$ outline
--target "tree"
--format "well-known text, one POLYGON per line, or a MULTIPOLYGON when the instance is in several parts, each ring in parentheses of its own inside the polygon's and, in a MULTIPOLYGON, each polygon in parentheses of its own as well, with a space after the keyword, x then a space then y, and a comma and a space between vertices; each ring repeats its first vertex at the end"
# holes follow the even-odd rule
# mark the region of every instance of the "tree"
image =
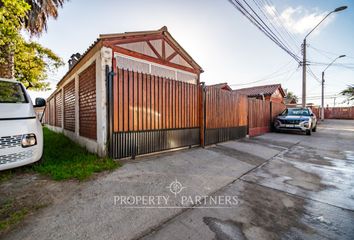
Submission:
POLYGON ((0 77, 12 78, 14 74, 14 52, 18 44, 23 40, 20 34, 20 31, 23 25, 24 20, 28 11, 29 11, 30 7, 24 0, 20 1, 0 0, 0 77))
POLYGON ((37 1, 19 0, 0 0, 0 31, 1 35, 0 44, 0 77, 11 78, 15 77, 23 83, 29 88, 37 90, 48 90, 49 84, 43 81, 47 78, 47 73, 63 65, 63 61, 54 53, 49 49, 44 47, 39 44, 32 41, 26 41, 19 32, 23 29, 27 29, 31 36, 38 35, 47 28, 47 20, 49 16, 57 17, 57 8, 62 5, 63 1, 55 0, 50 1, 46 0, 37 1))
POLYGON ((293 92, 289 91, 288 91, 285 97, 285 103, 288 104, 292 102, 292 101, 296 103, 298 102, 298 98, 293 92))
POLYGON ((64 0, 25 0, 30 7, 31 10, 27 12, 27 16, 25 19, 25 27, 31 34, 32 35, 37 35, 39 36, 42 32, 47 30, 47 22, 49 17, 52 17, 56 19, 58 15, 58 8, 63 6, 64 0))
POLYGON ((340 93, 342 94, 342 95, 347 97, 346 101, 349 103, 349 102, 354 101, 354 85, 350 85, 340 93))
POLYGON ((50 49, 46 48, 35 42, 23 42, 22 44, 18 45, 18 47, 15 51, 15 78, 20 81, 28 88, 36 90, 49 90, 49 84, 43 81, 48 77, 47 72, 52 71, 57 68, 63 64, 62 60, 54 53, 50 49))

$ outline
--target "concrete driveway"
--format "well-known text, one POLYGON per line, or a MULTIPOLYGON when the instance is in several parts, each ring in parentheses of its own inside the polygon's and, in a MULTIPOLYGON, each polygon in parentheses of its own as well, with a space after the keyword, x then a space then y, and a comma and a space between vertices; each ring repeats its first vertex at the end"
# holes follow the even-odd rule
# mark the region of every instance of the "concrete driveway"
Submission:
POLYGON ((123 167, 112 173, 85 183, 82 187, 54 205, 27 219, 23 225, 6 235, 6 239, 240 239, 354 239, 354 121, 327 120, 319 126, 318 132, 311 135, 270 133, 259 137, 223 143, 205 149, 197 148, 142 158, 127 162, 123 167), (116 203, 123 196, 164 196, 169 198, 168 204, 148 204, 116 203), (204 200, 219 196, 237 196, 236 204, 226 204, 222 201, 212 205, 195 202, 181 203, 181 195, 192 197, 203 196, 204 200), (171 188, 170 184, 178 180, 182 188, 171 188))

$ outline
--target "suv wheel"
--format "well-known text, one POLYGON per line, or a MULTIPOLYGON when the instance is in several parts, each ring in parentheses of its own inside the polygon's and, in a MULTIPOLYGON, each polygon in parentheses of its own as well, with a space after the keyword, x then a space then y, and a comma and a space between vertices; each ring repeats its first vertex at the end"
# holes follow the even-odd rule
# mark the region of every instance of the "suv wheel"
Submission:
POLYGON ((312 130, 312 132, 316 132, 317 128, 316 130, 317 126, 317 124, 312 130))
POLYGON ((306 135, 311 135, 311 130, 306 130, 306 135))

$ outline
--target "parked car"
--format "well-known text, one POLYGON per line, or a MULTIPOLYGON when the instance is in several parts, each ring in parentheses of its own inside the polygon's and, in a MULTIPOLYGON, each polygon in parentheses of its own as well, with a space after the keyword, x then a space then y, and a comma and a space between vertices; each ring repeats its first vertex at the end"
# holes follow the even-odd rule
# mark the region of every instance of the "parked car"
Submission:
POLYGON ((316 132, 317 125, 317 121, 316 116, 315 116, 310 108, 286 108, 282 113, 278 115, 274 121, 274 126, 275 130, 279 131, 284 130, 296 130, 301 131, 306 133, 306 135, 311 135, 311 131, 316 132))
POLYGON ((14 80, 9 80, 0 78, 0 170, 4 170, 21 166, 33 163, 41 159, 43 151, 43 133, 41 124, 35 114, 34 107, 39 107, 45 106, 45 100, 41 98, 36 98, 34 106, 24 86, 20 83, 14 80))

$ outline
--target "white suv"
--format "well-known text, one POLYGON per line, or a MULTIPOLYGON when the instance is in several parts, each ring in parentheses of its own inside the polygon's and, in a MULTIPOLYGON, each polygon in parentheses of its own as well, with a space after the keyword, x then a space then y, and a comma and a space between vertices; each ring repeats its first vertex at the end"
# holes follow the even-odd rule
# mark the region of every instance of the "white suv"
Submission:
POLYGON ((43 152, 43 133, 41 123, 37 118, 33 107, 40 107, 45 106, 45 100, 41 98, 36 98, 36 105, 34 106, 24 86, 17 81, 4 79, 0 78, 0 171, 33 163, 41 159, 43 152))

